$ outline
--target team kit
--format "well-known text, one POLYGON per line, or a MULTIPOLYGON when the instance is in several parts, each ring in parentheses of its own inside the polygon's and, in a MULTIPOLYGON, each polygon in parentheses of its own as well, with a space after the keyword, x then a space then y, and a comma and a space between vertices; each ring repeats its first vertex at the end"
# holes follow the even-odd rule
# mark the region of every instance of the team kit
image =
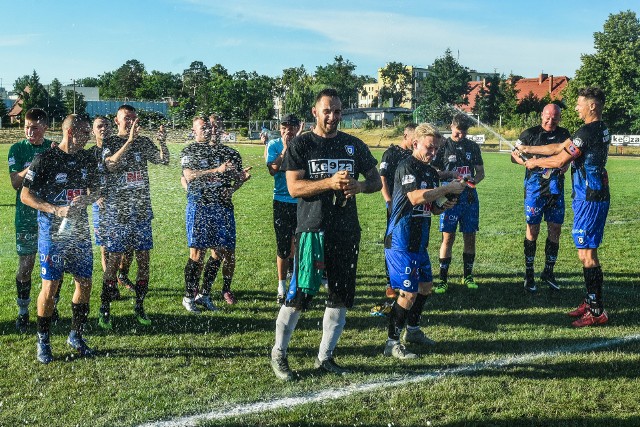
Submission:
MULTIPOLYGON (((270 364, 276 377, 287 382, 297 377, 286 355, 299 319, 323 286, 326 290, 322 335, 314 365, 318 370, 340 376, 351 372, 334 360, 334 352, 346 324, 347 311, 354 306, 361 231, 355 195, 381 192, 387 207, 387 225, 384 237, 386 287, 380 286, 381 302, 370 314, 388 317, 387 339, 381 347, 383 355, 401 360, 418 358, 411 348, 435 344, 420 327, 420 317, 429 296, 448 292, 452 248, 457 232, 463 233, 463 285, 472 290, 481 288, 473 276, 476 234, 479 229, 480 202, 476 188, 486 176, 479 146, 465 137, 472 122, 463 113, 453 116, 449 138, 427 123, 405 125, 402 142, 389 146, 379 165, 364 141, 338 130, 343 107, 339 95, 333 88, 319 92, 311 109, 316 125, 304 133, 304 124, 292 113, 280 118, 280 138, 265 142, 265 163, 274 180, 273 217, 276 244, 278 313, 270 364), (435 215, 443 238, 434 272, 427 248, 435 215)), ((36 358, 46 365, 54 360, 49 331, 59 318, 57 306, 65 273, 73 276, 72 319, 67 344, 83 358, 97 355, 84 338, 89 309, 93 272, 92 236, 101 249, 102 283, 97 325, 106 330, 114 329, 111 302, 119 298, 119 284, 135 292, 134 316, 141 326, 153 326, 144 305, 149 286, 149 258, 153 247, 151 198, 148 164, 169 165, 166 131, 160 127, 156 140, 140 135, 136 109, 126 103, 118 109, 114 121, 69 114, 62 124, 62 139, 58 144, 44 138, 48 123, 47 113, 36 107, 25 114, 25 139, 11 146, 8 161, 11 182, 16 192, 15 228, 18 269, 16 274, 17 330, 25 334, 30 321, 31 275, 37 258, 43 283, 37 298, 36 358), (138 274, 133 281, 128 278, 129 267, 135 259, 138 274), (97 145, 84 148, 93 135, 97 145), (93 223, 86 212, 91 206, 93 223)), ((607 324, 608 314, 603 305, 603 274, 597 250, 602 241, 610 197, 606 166, 610 137, 601 117, 606 95, 597 87, 580 89, 575 109, 584 124, 573 135, 559 126, 561 109, 549 103, 541 113, 541 124, 523 131, 511 154, 511 162, 524 166, 524 290, 535 294, 541 284, 559 290, 553 271, 558 254, 560 229, 565 217, 564 175, 571 174, 574 243, 582 265, 586 293, 575 309, 569 312, 574 328, 607 324), (537 280, 533 267, 541 222, 547 222, 544 269, 537 280)), ((232 197, 251 177, 238 152, 221 142, 221 120, 213 115, 193 118, 193 141, 180 152, 181 182, 187 197, 185 219, 189 256, 184 268, 185 288, 182 304, 189 314, 218 310, 212 299, 212 285, 221 270, 223 282, 220 298, 229 305, 238 302, 231 288, 235 266, 236 227, 232 197)))

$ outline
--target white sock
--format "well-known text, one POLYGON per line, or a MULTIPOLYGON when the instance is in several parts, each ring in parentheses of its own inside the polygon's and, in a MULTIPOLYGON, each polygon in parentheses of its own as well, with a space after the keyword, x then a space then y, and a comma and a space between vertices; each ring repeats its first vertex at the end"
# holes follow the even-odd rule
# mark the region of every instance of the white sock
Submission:
POLYGON ((279 280, 278 283, 278 295, 285 295, 286 293, 286 280, 279 280))
POLYGON ((272 358, 282 357, 286 356, 288 346, 300 316, 301 312, 292 307, 288 307, 283 304, 280 309, 276 324, 275 343, 271 353, 272 358))
POLYGON ((319 349, 318 358, 321 362, 330 358, 332 358, 334 350, 343 331, 346 321, 346 315, 347 309, 344 307, 334 308, 326 307, 323 319, 323 334, 319 349))

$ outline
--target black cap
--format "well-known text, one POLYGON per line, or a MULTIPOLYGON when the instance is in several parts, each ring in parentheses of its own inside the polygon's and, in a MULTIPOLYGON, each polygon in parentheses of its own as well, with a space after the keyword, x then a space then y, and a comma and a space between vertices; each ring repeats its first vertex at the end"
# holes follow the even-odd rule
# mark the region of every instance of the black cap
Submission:
POLYGON ((284 124, 293 125, 295 126, 300 124, 300 122, 298 118, 293 114, 289 113, 290 114, 285 114, 281 119, 280 124, 284 124))

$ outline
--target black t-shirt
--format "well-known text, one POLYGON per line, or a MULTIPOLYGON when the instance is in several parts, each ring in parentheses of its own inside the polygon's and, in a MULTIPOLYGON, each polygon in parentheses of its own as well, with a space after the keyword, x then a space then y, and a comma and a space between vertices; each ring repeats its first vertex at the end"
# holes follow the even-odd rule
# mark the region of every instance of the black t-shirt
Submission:
POLYGON ((183 169, 200 170, 214 169, 229 161, 234 165, 232 169, 221 174, 217 173, 200 177, 189 182, 187 190, 187 197, 190 202, 209 204, 214 203, 232 207, 231 193, 230 188, 236 184, 237 172, 242 171, 242 161, 238 152, 234 149, 222 144, 193 143, 183 149, 181 155, 181 164, 183 169))
MULTIPOLYGON (((307 132, 293 139, 289 144, 282 165, 281 169, 287 171, 304 170, 303 179, 318 180, 329 178, 339 171, 345 170, 355 179, 376 166, 377 162, 364 142, 357 138, 342 132, 338 132, 337 136, 332 138, 323 138, 312 132, 307 132)), ((347 199, 343 207, 339 201, 343 193, 337 192, 338 203, 334 203, 336 192, 329 190, 308 198, 298 198, 297 221, 297 232, 313 232, 317 231, 334 232, 352 232, 360 230, 355 197, 347 199)))
POLYGON ((391 145, 383 154, 379 168, 379 172, 381 176, 385 177, 390 196, 393 198, 395 173, 399 163, 406 158, 412 155, 412 150, 407 150, 399 146, 391 145))
MULTIPOLYGON (((76 196, 83 195, 98 191, 99 185, 99 180, 97 172, 97 163, 91 152, 84 150, 69 154, 56 147, 48 150, 36 156, 31 164, 23 182, 23 186, 30 189, 36 196, 56 206, 68 206, 76 196)), ((77 217, 71 219, 74 226, 88 229, 88 216, 86 209, 81 211, 77 217)), ((48 213, 40 212, 40 215, 45 215, 50 222, 50 226, 55 230, 63 219, 48 213)))
POLYGON ((431 164, 438 170, 447 171, 455 171, 462 177, 473 177, 477 174, 475 166, 482 166, 483 162, 480 149, 476 143, 466 138, 456 142, 450 138, 446 138, 444 145, 440 148, 431 164))
MULTIPOLYGON (((526 169, 525 176, 525 186, 532 190, 539 191, 541 196, 545 196, 551 194, 562 194, 564 187, 564 174, 558 169, 554 169, 548 178, 543 177, 544 169, 537 168, 533 170, 526 169)), ((518 139, 519 143, 529 146, 542 146, 550 144, 562 143, 571 136, 567 129, 558 126, 553 132, 546 131, 541 125, 537 125, 522 132, 518 139)))
MULTIPOLYGON (((128 150, 121 158, 116 170, 107 172, 105 202, 109 205, 115 205, 120 213, 129 217, 128 211, 134 208, 139 216, 151 212, 151 204, 149 184, 148 166, 146 162, 159 163, 159 150, 148 137, 137 136, 128 150)), ((113 135, 103 140, 103 158, 105 159, 115 154, 126 142, 128 138, 113 135)))
POLYGON ((413 206, 409 200, 407 194, 416 190, 437 188, 440 182, 438 172, 431 166, 411 156, 400 162, 397 168, 395 178, 395 189, 393 195, 393 204, 391 216, 385 238, 385 248, 418 253, 423 253, 427 250, 431 220, 431 214, 432 202, 413 206))

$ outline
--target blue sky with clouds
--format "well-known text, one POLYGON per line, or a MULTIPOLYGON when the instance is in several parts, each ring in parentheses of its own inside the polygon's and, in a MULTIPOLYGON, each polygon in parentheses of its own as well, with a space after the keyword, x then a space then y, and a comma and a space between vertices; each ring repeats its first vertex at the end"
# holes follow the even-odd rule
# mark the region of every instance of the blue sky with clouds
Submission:
POLYGON ((462 64, 472 69, 533 77, 541 73, 573 76, 580 63, 580 55, 593 52, 593 33, 601 30, 609 14, 638 7, 638 1, 616 0, 603 1, 539 0, 534 2, 491 0, 479 1, 381 0, 330 2, 277 0, 273 1, 241 0, 149 0, 73 1, 22 0, 0 2, 3 24, 0 28, 0 78, 4 87, 11 90, 15 79, 36 70, 45 84, 56 78, 65 83, 79 77, 96 77, 103 72, 115 70, 129 59, 138 59, 148 70, 181 73, 196 59, 210 67, 219 63, 232 72, 243 70, 274 76, 280 75, 283 69, 303 65, 312 73, 317 66, 333 62, 335 56, 340 55, 357 65, 356 73, 375 76, 378 68, 391 61, 420 66, 428 66, 449 47, 462 64))

